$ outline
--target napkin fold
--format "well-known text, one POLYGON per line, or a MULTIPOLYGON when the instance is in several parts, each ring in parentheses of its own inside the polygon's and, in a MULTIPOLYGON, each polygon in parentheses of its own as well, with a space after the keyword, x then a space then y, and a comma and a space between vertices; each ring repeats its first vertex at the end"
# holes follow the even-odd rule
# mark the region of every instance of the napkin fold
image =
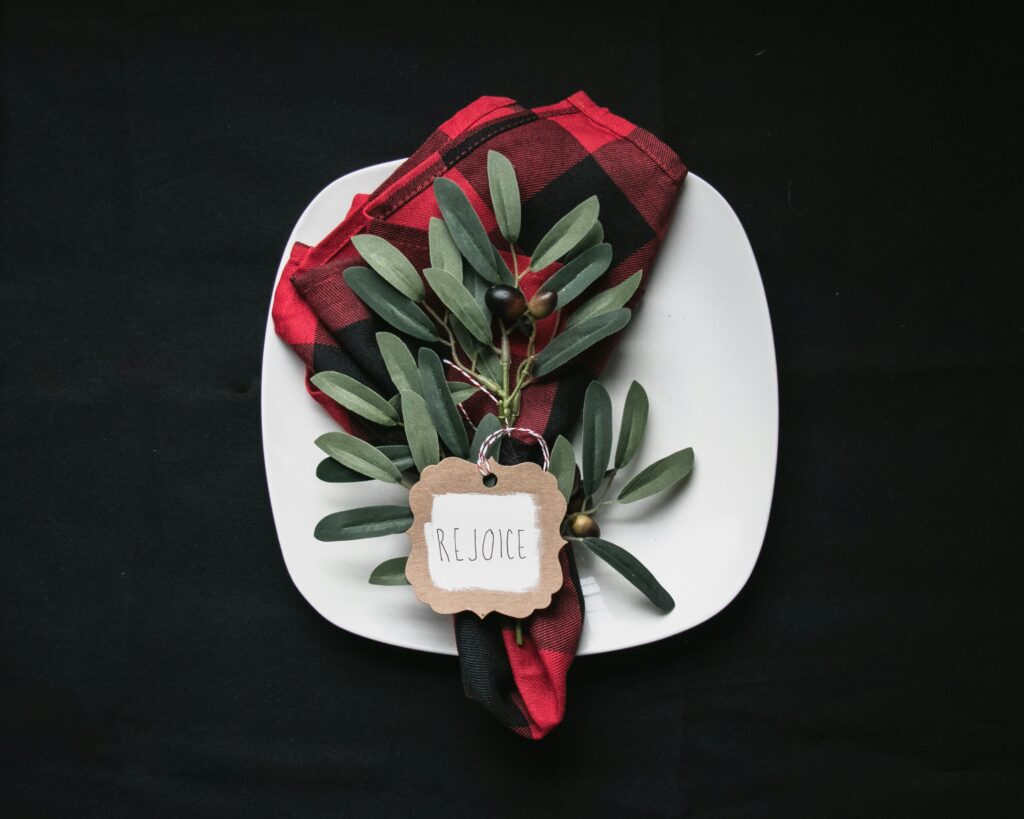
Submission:
MULTIPOLYGON (((486 151, 497 150, 512 160, 519 181, 523 213, 519 245, 525 255, 560 217, 595 193, 600 201, 600 221, 614 252, 610 268, 590 293, 616 286, 638 270, 649 271, 663 239, 686 169, 677 155, 653 135, 599 106, 581 91, 554 105, 528 109, 505 97, 481 97, 446 121, 372 193, 357 196, 337 226, 315 247, 295 243, 275 292, 272 313, 277 333, 306 362, 308 391, 346 431, 383 443, 396 432, 366 424, 323 395, 308 379, 322 370, 340 371, 390 396, 396 392, 377 347, 374 333, 390 328, 369 311, 344 282, 343 270, 363 263, 350 239, 361 232, 379 235, 398 247, 419 270, 429 266, 427 230, 431 216, 440 216, 432 191, 433 180, 442 175, 461 185, 497 248, 507 247, 490 208, 486 151)), ((537 740, 559 724, 565 712, 567 672, 576 653, 583 624, 584 603, 571 547, 560 552, 564 584, 549 606, 524 621, 522 647, 516 643, 512 620, 496 614, 482 619, 471 613, 455 615, 455 631, 465 692, 516 733, 537 740)), ((618 336, 599 343, 560 370, 524 389, 518 425, 541 432, 551 444, 559 434, 568 436, 578 419, 587 385, 602 372, 618 336)), ((502 446, 502 462, 512 463, 536 456, 527 446, 506 438, 502 446)), ((473 424, 494 408, 487 397, 479 393, 463 404, 473 424)), ((528 273, 520 285, 529 298, 554 271, 528 273)), ((553 316, 538 327, 538 348, 542 349, 553 331, 553 316)), ((514 364, 525 354, 525 341, 517 341, 512 348, 514 364)), ((635 307, 642 294, 642 286, 628 306, 635 307)), ((512 267, 511 251, 503 250, 504 261, 512 267)), ((461 379, 453 369, 449 380, 461 379)))

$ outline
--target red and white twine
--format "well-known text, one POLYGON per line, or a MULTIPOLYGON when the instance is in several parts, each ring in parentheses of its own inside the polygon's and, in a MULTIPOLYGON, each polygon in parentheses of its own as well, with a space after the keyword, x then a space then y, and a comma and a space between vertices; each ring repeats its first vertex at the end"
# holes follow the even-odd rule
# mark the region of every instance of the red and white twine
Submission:
POLYGON ((535 440, 541 448, 543 458, 542 469, 548 471, 550 464, 550 454, 548 446, 543 436, 531 429, 523 427, 502 427, 487 436, 481 444, 477 461, 477 467, 484 476, 490 475, 491 471, 487 458, 487 453, 491 446, 500 438, 504 436, 511 436, 515 433, 520 433, 535 440))
MULTIPOLYGON (((491 473, 486 454, 492 445, 501 437, 510 436, 514 433, 520 433, 536 441, 541 448, 543 460, 542 469, 548 471, 550 464, 550 453, 549 448, 543 436, 532 429, 521 427, 509 427, 506 422, 502 421, 503 426, 487 436, 482 443, 479 450, 477 462, 477 467, 485 477, 491 473)), ((492 400, 496 406, 500 406, 500 400, 470 373, 457 364, 447 359, 443 359, 443 363, 451 367, 463 375, 469 382, 475 386, 492 400)), ((468 414, 460 402, 458 407, 463 416, 469 421, 468 414)))

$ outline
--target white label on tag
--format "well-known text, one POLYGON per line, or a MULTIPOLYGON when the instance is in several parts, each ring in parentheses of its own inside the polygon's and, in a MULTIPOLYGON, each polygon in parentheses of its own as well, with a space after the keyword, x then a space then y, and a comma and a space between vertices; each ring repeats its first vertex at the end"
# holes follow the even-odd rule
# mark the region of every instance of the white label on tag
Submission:
POLYGON ((537 509, 534 496, 526 493, 505 494, 447 493, 433 497, 431 520, 424 525, 430 577, 436 587, 448 591, 475 589, 508 592, 525 592, 537 586, 540 575, 540 534, 537 524, 537 509))

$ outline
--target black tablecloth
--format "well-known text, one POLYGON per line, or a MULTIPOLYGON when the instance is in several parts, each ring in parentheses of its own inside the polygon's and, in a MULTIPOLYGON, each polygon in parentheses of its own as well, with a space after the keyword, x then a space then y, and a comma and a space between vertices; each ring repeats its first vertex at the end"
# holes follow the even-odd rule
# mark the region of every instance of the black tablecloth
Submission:
POLYGON ((633 816, 1020 815, 1022 795, 1021 513, 1022 311, 1019 37, 1006 21, 932 9, 915 17, 651 4, 574 10, 554 4, 369 5, 237 3, 230 12, 164 3, 59 8, 6 4, 2 31, 2 411, 3 517, 0 813, 15 816, 190 816, 603 815, 633 816), (356 168, 406 155, 443 118, 480 94, 511 95, 530 105, 556 101, 578 89, 666 140, 729 200, 743 221, 760 264, 775 329, 781 392, 780 456, 771 525, 753 577, 735 602, 706 625, 649 647, 576 661, 566 722, 540 745, 515 738, 462 696, 455 659, 388 648, 345 633, 320 618, 291 585, 277 544, 263 473, 259 417, 262 338, 271 285, 285 240, 306 203, 328 182, 356 168))

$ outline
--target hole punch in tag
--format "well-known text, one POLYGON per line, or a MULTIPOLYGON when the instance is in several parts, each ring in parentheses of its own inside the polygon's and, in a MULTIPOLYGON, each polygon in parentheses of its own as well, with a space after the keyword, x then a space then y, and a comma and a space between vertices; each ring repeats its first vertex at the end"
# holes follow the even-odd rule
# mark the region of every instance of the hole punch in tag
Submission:
POLYGON ((567 508, 554 476, 532 463, 503 466, 491 459, 478 465, 453 456, 425 469, 410 492, 410 506, 415 520, 408 532, 412 547, 406 566, 406 576, 419 599, 441 615, 473 610, 480 618, 493 611, 521 619, 547 606, 563 581, 558 555, 565 542, 559 531, 567 508))

